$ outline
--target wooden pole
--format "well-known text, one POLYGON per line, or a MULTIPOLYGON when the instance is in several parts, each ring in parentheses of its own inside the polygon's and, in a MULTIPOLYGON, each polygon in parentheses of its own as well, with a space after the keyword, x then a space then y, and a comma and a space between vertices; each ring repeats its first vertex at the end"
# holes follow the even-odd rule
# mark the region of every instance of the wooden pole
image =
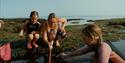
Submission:
POLYGON ((49 45, 49 63, 52 63, 52 52, 53 46, 53 42, 52 40, 51 45, 49 45))
POLYGON ((53 62, 51 61, 52 55, 52 49, 49 48, 49 63, 53 62))

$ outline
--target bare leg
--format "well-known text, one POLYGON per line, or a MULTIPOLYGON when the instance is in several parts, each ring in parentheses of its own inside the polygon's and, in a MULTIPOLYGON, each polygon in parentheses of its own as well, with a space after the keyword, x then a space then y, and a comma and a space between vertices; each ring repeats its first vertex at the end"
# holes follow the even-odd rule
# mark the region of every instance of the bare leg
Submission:
POLYGON ((125 60, 124 60, 118 55, 114 52, 112 50, 110 58, 113 63, 125 63, 125 60))
POLYGON ((33 34, 28 34, 28 40, 27 47, 28 49, 32 49, 32 47, 31 43, 33 39, 33 34))
POLYGON ((34 36, 33 43, 32 43, 35 48, 39 47, 38 46, 36 43, 36 42, 39 38, 39 34, 34 34, 34 36))

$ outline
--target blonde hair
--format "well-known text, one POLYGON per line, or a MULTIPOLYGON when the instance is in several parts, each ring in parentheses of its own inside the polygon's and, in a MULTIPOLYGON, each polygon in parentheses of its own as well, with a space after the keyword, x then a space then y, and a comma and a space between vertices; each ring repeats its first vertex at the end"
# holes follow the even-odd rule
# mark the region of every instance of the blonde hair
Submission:
POLYGON ((51 24, 50 20, 52 19, 55 21, 54 25, 55 23, 54 28, 54 29, 58 29, 58 24, 57 26, 58 20, 58 19, 55 14, 56 13, 50 13, 48 17, 48 26, 50 29, 50 24, 51 24))
POLYGON ((86 39, 84 40, 88 40, 88 39, 89 38, 93 39, 93 35, 95 37, 99 37, 98 41, 97 42, 98 45, 100 45, 102 41, 102 32, 100 27, 95 24, 91 24, 89 25, 82 30, 82 34, 83 38, 87 38, 87 39, 86 39))

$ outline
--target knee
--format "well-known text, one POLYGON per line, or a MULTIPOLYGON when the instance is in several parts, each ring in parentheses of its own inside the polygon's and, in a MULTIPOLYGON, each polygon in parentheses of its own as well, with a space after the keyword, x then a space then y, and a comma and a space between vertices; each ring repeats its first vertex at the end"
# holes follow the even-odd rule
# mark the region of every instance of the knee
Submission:
POLYGON ((27 38, 30 40, 33 40, 33 34, 28 34, 27 38))
POLYGON ((39 39, 39 34, 35 34, 34 37, 35 39, 39 39))

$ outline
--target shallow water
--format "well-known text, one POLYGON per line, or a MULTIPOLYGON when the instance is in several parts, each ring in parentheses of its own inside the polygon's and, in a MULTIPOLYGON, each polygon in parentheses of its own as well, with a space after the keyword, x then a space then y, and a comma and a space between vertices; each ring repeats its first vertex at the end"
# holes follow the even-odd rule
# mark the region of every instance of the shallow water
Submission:
MULTIPOLYGON (((19 60, 15 61, 10 62, 12 63, 27 63, 29 61, 27 60, 19 60)), ((40 58, 36 59, 36 62, 40 63, 44 63, 44 58, 42 57, 38 57, 40 58)))
MULTIPOLYGON (((69 58, 67 60, 68 63, 90 63, 90 58, 93 56, 90 56, 94 53, 88 53, 88 54, 75 57, 69 58)), ((113 42, 112 43, 115 47, 115 49, 116 47, 118 51, 119 50, 122 56, 123 55, 125 58, 125 40, 119 40, 121 41, 113 42)), ((13 61, 10 63, 27 63, 28 60, 18 60, 17 61, 13 61)), ((39 57, 36 61, 39 63, 44 63, 44 58, 43 57, 39 57)))
POLYGON ((68 21, 67 25, 65 26, 72 25, 78 25, 91 24, 95 22, 87 22, 87 20, 74 20, 72 21, 68 21))
POLYGON ((121 40, 119 41, 111 43, 119 50, 121 54, 125 57, 125 40, 121 40))

